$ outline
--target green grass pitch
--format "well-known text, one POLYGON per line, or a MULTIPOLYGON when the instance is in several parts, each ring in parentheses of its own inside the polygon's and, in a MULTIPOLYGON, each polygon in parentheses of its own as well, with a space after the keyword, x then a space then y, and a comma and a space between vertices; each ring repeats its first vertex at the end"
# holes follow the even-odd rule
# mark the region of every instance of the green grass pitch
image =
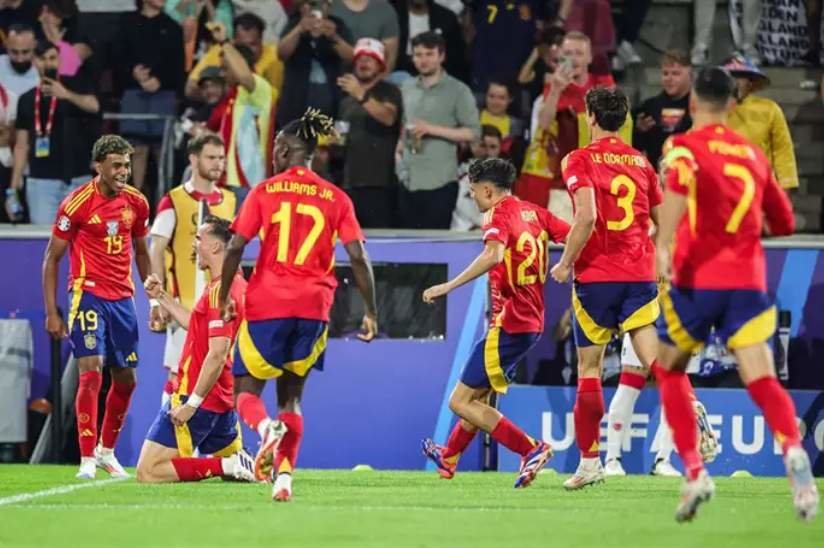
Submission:
POLYGON ((564 476, 543 473, 529 489, 513 490, 514 473, 462 473, 451 481, 440 480, 433 472, 365 472, 299 470, 295 477, 293 501, 287 504, 272 503, 269 485, 240 484, 211 480, 197 484, 140 485, 131 479, 65 492, 78 483, 74 478, 75 467, 0 465, 0 547, 175 547, 179 546, 235 548, 256 546, 447 547, 606 547, 787 547, 824 546, 824 515, 812 524, 800 523, 793 514, 786 479, 717 478, 717 497, 701 509, 695 523, 678 525, 672 520, 680 480, 637 476, 609 479, 608 483, 568 494, 561 486, 564 476), (21 501, 20 494, 48 491, 46 495, 21 501))

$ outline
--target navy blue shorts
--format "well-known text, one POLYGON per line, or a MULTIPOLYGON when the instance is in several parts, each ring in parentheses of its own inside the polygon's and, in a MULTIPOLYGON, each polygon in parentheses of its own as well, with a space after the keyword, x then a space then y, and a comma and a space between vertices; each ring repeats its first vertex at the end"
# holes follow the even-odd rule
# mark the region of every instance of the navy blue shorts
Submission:
POLYGON ((574 340, 577 347, 583 347, 595 345, 606 345, 617 331, 626 332, 648 325, 653 325, 660 314, 657 285, 653 282, 607 282, 577 283, 573 285, 572 299, 574 340))
POLYGON ((169 416, 170 409, 184 403, 186 398, 175 394, 170 401, 163 405, 151 426, 147 435, 147 439, 166 447, 177 449, 181 457, 191 457, 194 453, 194 449, 198 449, 201 455, 228 456, 234 454, 242 448, 242 440, 237 415, 234 410, 218 413, 199 408, 185 425, 177 427, 173 424, 169 416))
POLYGON ((94 356, 103 356, 105 366, 128 367, 135 367, 138 361, 137 350, 139 336, 136 313, 132 297, 118 300, 106 300, 81 290, 74 290, 70 293, 69 338, 75 358, 94 356))
POLYGON ((327 323, 323 321, 293 318, 285 318, 255 321, 242 321, 239 330, 232 371, 235 376, 250 375, 258 379, 264 380, 277 378, 286 370, 300 376, 305 376, 311 368, 322 370, 328 335, 327 323))
POLYGON ((661 293, 663 313, 657 324, 659 339, 684 351, 691 353, 700 349, 708 338, 714 326, 717 338, 730 349, 742 348, 767 341, 774 335, 777 323, 777 312, 772 300, 767 293, 756 290, 714 290, 671 287, 661 293))
POLYGON ((517 364, 537 342, 542 334, 538 333, 529 333, 509 334, 497 327, 491 327, 485 337, 476 343, 462 373, 461 382, 472 388, 491 388, 500 393, 507 393, 508 384, 512 382, 517 364))

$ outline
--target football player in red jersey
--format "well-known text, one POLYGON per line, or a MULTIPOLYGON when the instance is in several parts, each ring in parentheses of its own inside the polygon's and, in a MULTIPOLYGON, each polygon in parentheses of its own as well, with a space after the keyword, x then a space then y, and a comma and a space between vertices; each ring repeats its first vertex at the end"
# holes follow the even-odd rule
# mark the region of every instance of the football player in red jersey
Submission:
POLYGON ((461 273, 450 281, 428 288, 423 295, 423 300, 429 303, 488 272, 492 305, 492 318, 486 336, 476 344, 449 401, 450 408, 459 418, 444 447, 428 439, 422 440, 423 453, 435 463, 441 476, 449 480, 454 476, 458 460, 479 429, 489 433, 493 439, 522 457, 520 471, 515 483, 516 488, 527 487, 553 454, 547 443, 533 439, 486 402, 493 391, 504 394, 514 375, 517 364, 538 341, 544 329, 544 305, 543 288, 547 275, 548 241, 561 242, 566 236, 570 226, 546 210, 511 195, 515 174, 515 167, 504 159, 490 158, 473 163, 469 170, 470 189, 479 208, 485 215, 482 229, 485 246, 480 255, 461 273))
POLYGON ((199 270, 208 270, 213 277, 191 311, 163 289, 163 284, 157 274, 151 274, 144 284, 149 297, 157 300, 160 306, 187 331, 171 401, 164 402, 144 441, 136 471, 138 482, 198 481, 205 478, 222 476, 255 482, 253 459, 243 450, 234 403, 231 351, 243 313, 243 297, 247 283, 238 272, 231 282, 230 296, 237 303, 237 316, 228 321, 222 319, 218 301, 221 274, 227 246, 231 238, 229 221, 210 215, 205 217, 196 234, 194 244, 199 270), (209 457, 193 458, 194 449, 209 457))
POLYGON ((715 486, 705 471, 696 448, 695 423, 692 419, 689 385, 685 370, 690 354, 702 346, 712 328, 735 355, 742 380, 754 402, 761 408, 768 424, 782 448, 798 517, 810 521, 818 511, 819 497, 808 457, 802 445, 793 401, 776 379, 772 352, 767 343, 776 330, 776 309, 766 290, 766 264, 760 239, 765 228, 771 235, 788 235, 795 229, 791 203, 775 179, 769 162, 759 148, 726 126, 727 114, 733 105, 734 81, 721 67, 703 68, 696 78, 690 102, 694 130, 671 138, 665 146, 662 170, 666 187, 657 242, 658 271, 672 283, 661 295, 663 315, 658 324, 659 346, 657 363, 653 367, 660 389, 662 404, 672 427, 674 442, 687 471, 681 501, 675 513, 678 521, 692 520, 700 504, 712 498, 715 486))
POLYGON ((53 338, 69 337, 80 373, 75 403, 81 462, 77 479, 95 478, 96 467, 100 467, 116 477, 129 477, 112 453, 124 421, 136 380, 138 328, 134 304, 131 266, 133 253, 142 281, 150 272, 147 242, 149 207, 146 198, 128 183, 130 177, 132 146, 118 135, 104 135, 95 142, 92 152, 97 177, 70 194, 60 205, 45 254, 43 266, 43 286, 46 314, 46 329, 53 338), (58 312, 56 301, 58 263, 70 249, 70 306, 68 327, 58 312), (109 366, 112 382, 107 398, 99 443, 97 430, 98 401, 104 366, 109 366))
POLYGON ((628 99, 620 89, 596 88, 587 93, 585 100, 592 143, 569 154, 562 162, 562 174, 575 206, 574 220, 561 260, 552 268, 551 276, 560 283, 566 282, 574 270, 572 302, 574 334, 578 357, 578 388, 574 412, 576 442, 581 452, 581 459, 575 474, 564 483, 565 489, 572 490, 603 481, 604 473, 599 454, 600 424, 604 411, 601 377, 604 348, 617 330, 629 333, 637 354, 644 364, 650 364, 655 358, 657 340, 654 323, 659 314, 655 268, 654 246, 650 234, 650 221, 656 222, 661 193, 656 172, 644 155, 621 140, 618 131, 628 115, 628 99))
POLYGON ((334 244, 339 237, 349 256, 355 280, 366 306, 361 339, 368 342, 378 334, 373 269, 363 244, 364 240, 351 200, 342 190, 310 170, 309 166, 318 138, 333 134, 333 119, 310 108, 301 118, 286 125, 277 135, 274 152, 276 176, 261 182, 250 192, 231 228, 234 233, 223 268, 220 297, 226 321, 234 315, 237 304, 228 294, 229 283, 237 271, 245 244, 261 234, 261 249, 246 294, 246 317, 240 325, 233 369, 236 380, 237 406, 241 419, 262 435, 255 468, 259 479, 266 479, 266 471, 271 465, 274 482, 272 495, 275 501, 289 501, 292 493, 292 473, 295 467, 303 429, 300 401, 307 376, 312 368, 322 370, 328 334, 327 325, 337 283, 334 272, 334 244), (259 396, 267 379, 277 379, 278 421, 271 420, 259 396))

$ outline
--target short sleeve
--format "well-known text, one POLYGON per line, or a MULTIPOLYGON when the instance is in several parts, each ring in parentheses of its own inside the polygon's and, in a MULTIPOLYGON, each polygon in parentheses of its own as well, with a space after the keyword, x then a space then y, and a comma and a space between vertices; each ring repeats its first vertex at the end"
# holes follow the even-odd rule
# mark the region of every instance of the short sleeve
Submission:
POLYGON ((561 167, 563 180, 570 194, 574 194, 579 188, 588 187, 592 187, 593 185, 586 172, 586 165, 582 159, 582 155, 576 154, 573 152, 564 157, 561 163, 561 167))
POLYGON ((138 203, 136 207, 137 211, 137 217, 132 228, 132 235, 136 238, 142 238, 147 236, 149 232, 149 224, 150 208, 147 199, 141 195, 137 199, 138 203))
POLYGON ((32 95, 30 91, 21 95, 17 105, 17 115, 15 121, 15 130, 30 130, 33 123, 33 104, 31 99, 32 95))
POLYGON ((337 229, 341 242, 345 244, 355 241, 364 241, 365 238, 354 211, 354 207, 351 200, 347 199, 343 201, 343 207, 338 228, 337 229))
POLYGON ((547 210, 541 209, 544 227, 549 234, 551 240, 556 243, 564 242, 571 228, 569 224, 563 220, 557 217, 547 210))
POLYGON ((482 229, 483 239, 484 243, 492 241, 498 241, 506 245, 509 239, 510 228, 507 215, 498 208, 493 208, 484 215, 482 229))
POLYGON ((458 94, 456 108, 457 127, 467 128, 471 129, 476 138, 480 138, 480 116, 475 99, 470 89, 462 83, 458 83, 460 87, 458 94))
POLYGON ((258 193, 253 190, 243 203, 237 216, 231 225, 232 232, 243 237, 248 241, 253 239, 258 233, 261 227, 261 217, 258 193))
POLYGON ((664 147, 665 153, 661 161, 661 171, 665 188, 678 194, 685 195, 688 193, 689 187, 695 183, 695 179, 698 168, 694 156, 689 148, 681 144, 668 140, 664 147))
POLYGON ((72 207, 72 200, 76 197, 76 193, 72 193, 62 202, 57 212, 52 230, 53 235, 64 240, 72 240, 77 233, 81 222, 81 218, 78 210, 82 210, 82 207, 72 207))
POLYGON ((394 38, 398 38, 400 34, 400 28, 397 13, 393 7, 387 1, 384 5, 384 19, 381 30, 381 39, 384 40, 394 38))
POLYGON ((252 74, 255 84, 254 90, 250 92, 241 86, 239 89, 238 100, 244 102, 262 110, 267 109, 272 100, 272 86, 262 77, 257 74, 252 74))

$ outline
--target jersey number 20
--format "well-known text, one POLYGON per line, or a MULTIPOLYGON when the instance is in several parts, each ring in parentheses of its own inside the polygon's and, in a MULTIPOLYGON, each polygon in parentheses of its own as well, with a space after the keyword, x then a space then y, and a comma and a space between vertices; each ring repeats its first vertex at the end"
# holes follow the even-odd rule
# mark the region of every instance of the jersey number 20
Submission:
MULTIPOLYGON (((517 265, 516 276, 516 284, 520 286, 535 284, 538 279, 543 284, 546 280, 547 274, 548 248, 549 234, 545 231, 541 231, 537 238, 527 231, 521 233, 516 243, 516 250, 520 253, 526 253, 526 257, 517 265), (527 271, 535 262, 537 258, 537 276, 534 274, 527 274, 527 271), (529 247, 527 251, 527 244, 529 247)), ((507 266, 511 276, 511 264, 508 260, 507 266)))

